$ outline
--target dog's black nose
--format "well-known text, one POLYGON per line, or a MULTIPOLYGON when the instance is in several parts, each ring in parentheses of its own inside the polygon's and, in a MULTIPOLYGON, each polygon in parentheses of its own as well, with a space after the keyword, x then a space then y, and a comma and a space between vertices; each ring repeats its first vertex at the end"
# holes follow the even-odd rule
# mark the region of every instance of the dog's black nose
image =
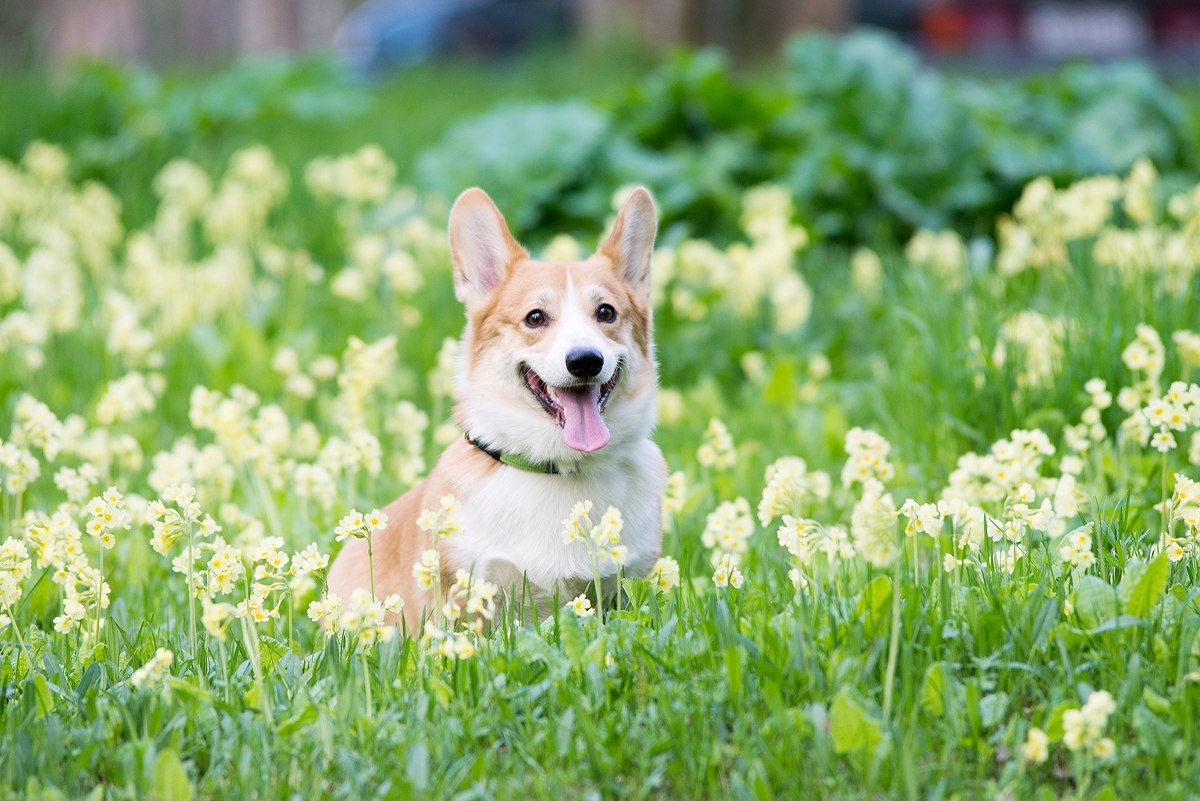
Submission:
POLYGON ((569 372, 577 378, 594 378, 599 374, 603 366, 604 358, 599 351, 588 348, 577 348, 569 351, 566 356, 566 365, 569 372))

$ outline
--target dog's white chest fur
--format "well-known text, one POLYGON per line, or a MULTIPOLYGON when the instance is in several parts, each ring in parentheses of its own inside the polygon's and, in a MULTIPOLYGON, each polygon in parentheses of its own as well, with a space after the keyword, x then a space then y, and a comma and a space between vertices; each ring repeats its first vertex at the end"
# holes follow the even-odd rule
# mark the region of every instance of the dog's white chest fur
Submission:
MULTIPOLYGON (((584 542, 563 543, 563 522, 578 501, 590 500, 593 504, 592 520, 597 522, 609 505, 618 508, 623 516, 622 544, 630 550, 623 574, 642 577, 650 570, 661 546, 661 497, 667 474, 660 452, 651 440, 642 440, 627 455, 585 475, 543 475, 509 467, 497 470, 481 483, 463 505, 464 533, 444 545, 451 564, 471 570, 472 574, 509 587, 526 585, 527 590, 549 600, 557 594, 563 603, 583 590, 594 575, 591 561, 584 542)), ((609 577, 615 573, 615 565, 603 564, 602 575, 609 577)))

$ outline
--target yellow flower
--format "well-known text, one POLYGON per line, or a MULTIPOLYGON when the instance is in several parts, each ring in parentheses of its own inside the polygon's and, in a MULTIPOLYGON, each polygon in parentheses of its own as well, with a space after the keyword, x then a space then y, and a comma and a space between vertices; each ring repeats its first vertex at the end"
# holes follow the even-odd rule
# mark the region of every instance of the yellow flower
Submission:
POLYGON ((1049 737, 1044 731, 1034 726, 1028 731, 1026 740, 1021 749, 1021 753, 1024 760, 1040 764, 1045 762, 1048 758, 1049 737))
POLYGON ((577 616, 581 618, 587 618, 594 614, 594 610, 586 594, 581 594, 568 603, 568 608, 577 616))
POLYGON ((657 591, 666 592, 678 586, 680 582, 680 570, 678 562, 670 556, 664 556, 657 560, 646 578, 657 591))

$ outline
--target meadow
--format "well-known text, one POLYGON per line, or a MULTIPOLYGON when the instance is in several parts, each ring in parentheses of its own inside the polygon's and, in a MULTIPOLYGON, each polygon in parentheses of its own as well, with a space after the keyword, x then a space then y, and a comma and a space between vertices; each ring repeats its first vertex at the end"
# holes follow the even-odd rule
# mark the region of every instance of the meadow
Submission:
MULTIPOLYGON (((1200 570, 1200 313, 1192 298, 1200 265, 1200 188, 1177 161, 1168 180, 1149 159, 1130 159, 1124 170, 1064 181, 1033 177, 981 233, 917 227, 897 240, 868 242, 850 228, 822 229, 782 180, 740 187, 712 235, 679 224, 664 230, 653 266, 660 377, 658 440, 673 472, 664 506, 664 560, 601 609, 575 598, 533 616, 505 604, 486 629, 473 623, 494 609, 490 590, 462 576, 442 587, 448 605, 420 632, 381 625, 389 598, 323 599, 323 576, 340 537, 369 535, 372 513, 417 481, 458 432, 448 420, 462 310, 453 295, 445 233, 446 199, 406 185, 413 161, 342 131, 320 155, 290 141, 189 151, 167 135, 128 173, 97 155, 100 140, 30 138, 0 164, 0 719, 0 795, 15 798, 1020 798, 1190 798, 1200 792, 1200 570)), ((537 214, 521 230, 540 253, 560 259, 586 255, 623 194, 619 188, 559 235, 537 214)), ((563 526, 586 548, 621 534, 599 508, 563 526)), ((449 499, 428 528, 454 537, 454 503, 449 499)))

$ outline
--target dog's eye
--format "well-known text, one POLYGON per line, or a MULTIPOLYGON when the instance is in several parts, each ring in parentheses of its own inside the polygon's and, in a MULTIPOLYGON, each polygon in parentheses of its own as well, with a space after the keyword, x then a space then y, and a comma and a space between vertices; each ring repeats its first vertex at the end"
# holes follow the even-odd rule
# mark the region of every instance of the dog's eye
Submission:
POLYGON ((605 303, 597 307, 596 316, 597 320, 602 323, 610 323, 616 320, 617 313, 614 307, 609 304, 605 303))
POLYGON ((544 311, 540 309, 535 309, 526 314, 524 321, 527 326, 531 328, 537 328, 546 325, 548 318, 544 311))

